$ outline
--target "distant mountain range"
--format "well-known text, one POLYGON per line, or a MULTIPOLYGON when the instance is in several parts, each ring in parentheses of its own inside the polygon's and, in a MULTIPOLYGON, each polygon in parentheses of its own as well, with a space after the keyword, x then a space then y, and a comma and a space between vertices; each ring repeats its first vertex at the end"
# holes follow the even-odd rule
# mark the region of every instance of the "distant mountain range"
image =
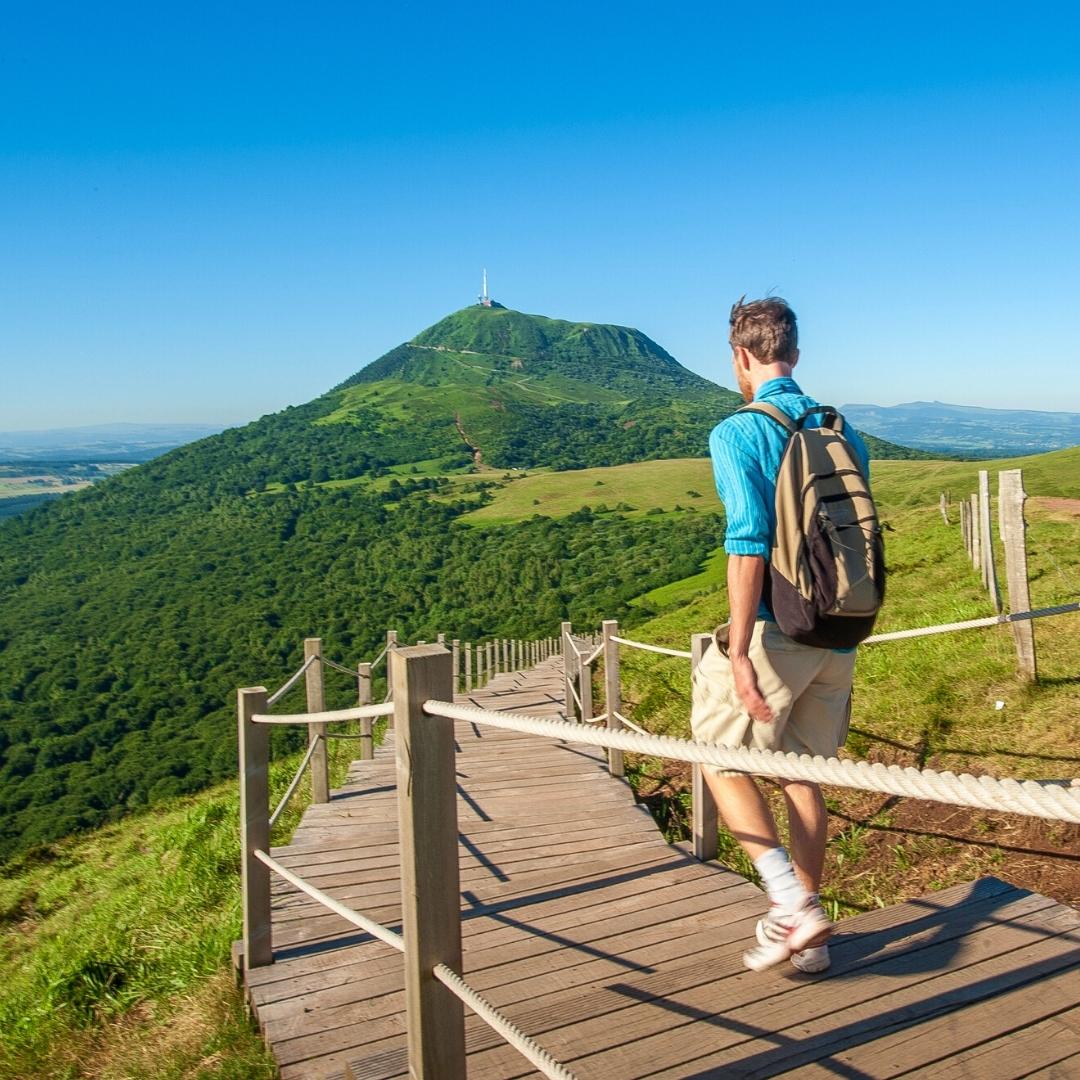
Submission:
POLYGON ((117 423, 54 429, 0 432, 0 460, 14 461, 37 460, 142 462, 184 444, 221 432, 227 426, 201 423, 117 423))
POLYGON ((858 428, 881 438, 924 450, 978 457, 1015 456, 1059 450, 1080 444, 1080 413, 993 409, 933 402, 918 401, 889 407, 859 404, 845 405, 841 410, 847 419, 858 428))

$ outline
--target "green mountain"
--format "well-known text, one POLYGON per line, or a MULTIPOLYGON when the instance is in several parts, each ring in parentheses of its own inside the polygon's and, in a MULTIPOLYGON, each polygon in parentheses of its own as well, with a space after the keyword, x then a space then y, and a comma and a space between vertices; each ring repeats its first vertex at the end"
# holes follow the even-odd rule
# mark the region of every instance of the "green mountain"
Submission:
POLYGON ((687 370, 642 332, 624 327, 557 320, 501 308, 476 306, 456 312, 390 352, 336 388, 341 402, 324 423, 362 423, 372 410, 388 413, 445 438, 450 448, 466 444, 477 461, 500 467, 535 467, 576 468, 703 453, 710 427, 741 404, 740 397, 687 370))

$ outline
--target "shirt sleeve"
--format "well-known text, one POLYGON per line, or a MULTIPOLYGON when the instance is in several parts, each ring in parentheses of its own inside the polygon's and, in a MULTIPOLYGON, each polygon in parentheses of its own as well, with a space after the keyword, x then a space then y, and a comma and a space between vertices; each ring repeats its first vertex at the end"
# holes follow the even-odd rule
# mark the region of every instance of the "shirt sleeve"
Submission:
POLYGON ((864 476, 868 482, 870 479, 870 460, 868 451, 864 441, 856 430, 844 420, 844 435, 855 449, 862 467, 864 476))
POLYGON ((724 505, 726 518, 725 551, 728 555, 747 555, 768 558, 770 549, 770 521, 764 476, 759 465, 720 425, 710 434, 710 449, 717 492, 724 505))

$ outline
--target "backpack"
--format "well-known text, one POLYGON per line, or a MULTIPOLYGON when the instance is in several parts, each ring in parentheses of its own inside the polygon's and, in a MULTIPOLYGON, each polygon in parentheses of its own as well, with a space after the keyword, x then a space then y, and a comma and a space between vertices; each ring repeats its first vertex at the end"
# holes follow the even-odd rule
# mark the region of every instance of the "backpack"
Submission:
POLYGON ((832 407, 816 406, 794 420, 777 407, 756 401, 738 410, 762 413, 781 425, 788 434, 776 481, 776 531, 763 596, 783 633, 800 643, 822 648, 852 648, 870 635, 885 594, 884 544, 877 513, 857 453, 843 433, 844 418, 832 407), (815 415, 821 422, 807 423, 815 415))

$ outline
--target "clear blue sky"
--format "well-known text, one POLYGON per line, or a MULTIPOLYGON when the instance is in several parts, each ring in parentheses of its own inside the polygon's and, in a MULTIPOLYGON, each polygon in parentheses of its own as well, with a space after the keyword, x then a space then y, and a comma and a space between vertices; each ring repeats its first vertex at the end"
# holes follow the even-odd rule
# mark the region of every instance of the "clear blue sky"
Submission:
POLYGON ((914 399, 1080 411, 1080 19, 1069 5, 831 5, 824 15, 813 5, 479 3, 278 4, 38 4, 6 9, 0 59, 0 430, 125 420, 241 421, 314 396, 475 296, 486 264, 496 299, 527 312, 638 326, 691 368, 730 385, 725 336, 728 305, 742 293, 780 292, 801 315, 804 387, 828 401, 890 404, 914 399))

